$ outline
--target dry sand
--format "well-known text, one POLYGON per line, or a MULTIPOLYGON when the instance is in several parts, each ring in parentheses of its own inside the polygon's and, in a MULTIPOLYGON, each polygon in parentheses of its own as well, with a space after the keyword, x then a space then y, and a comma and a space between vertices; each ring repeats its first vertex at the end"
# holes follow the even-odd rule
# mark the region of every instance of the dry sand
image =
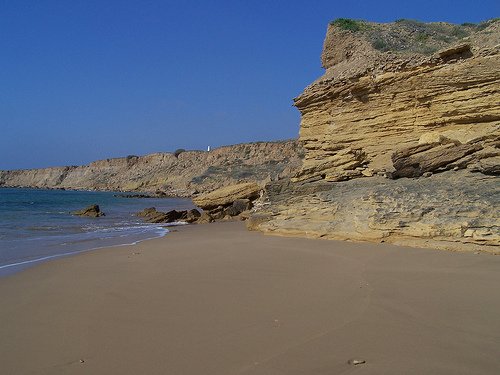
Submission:
POLYGON ((215 374, 468 374, 500 374, 500 257, 369 244, 273 237, 246 231, 241 223, 218 223, 184 228, 161 239, 152 240, 133 246, 104 249, 45 263, 17 274, 0 279, 0 374, 215 374), (350 359, 365 360, 365 364, 347 364, 350 359))

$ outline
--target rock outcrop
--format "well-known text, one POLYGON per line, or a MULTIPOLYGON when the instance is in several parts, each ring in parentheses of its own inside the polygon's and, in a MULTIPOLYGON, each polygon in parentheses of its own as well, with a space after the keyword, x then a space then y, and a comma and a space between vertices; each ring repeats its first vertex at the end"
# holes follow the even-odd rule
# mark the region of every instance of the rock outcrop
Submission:
POLYGON ((227 206, 239 199, 248 199, 253 200, 259 197, 261 188, 257 183, 243 183, 241 184, 233 185, 221 188, 206 194, 196 196, 193 200, 195 204, 205 210, 213 209, 219 206, 227 206))
MULTIPOLYGON (((379 51, 369 43, 370 35, 341 29, 334 24, 329 27, 324 49, 323 62, 328 68, 324 76, 310 86, 294 101, 302 116, 300 138, 306 151, 304 165, 294 180, 322 179, 328 181, 341 181, 378 173, 394 173, 394 177, 417 176, 429 171, 464 168, 482 159, 499 155, 498 149, 500 126, 500 80, 499 57, 500 45, 481 44, 478 34, 467 43, 449 47, 431 56, 379 51), (335 47, 336 42, 346 50, 335 47), (479 40, 474 45, 471 40, 479 40)), ((476 34, 499 33, 500 22, 493 23, 476 34)))
POLYGON ((218 189, 212 192, 194 197, 193 202, 204 210, 204 215, 200 218, 201 222, 210 222, 223 219, 230 219, 237 216, 241 219, 247 219, 244 213, 249 211, 253 207, 253 203, 261 194, 261 187, 255 183, 243 183, 218 189))
POLYGON ((142 210, 135 215, 142 218, 147 222, 152 223, 167 223, 182 222, 191 223, 196 222, 201 215, 199 211, 195 209, 179 211, 173 210, 166 212, 157 211, 156 207, 152 207, 142 210))
POLYGON ((334 183, 319 181, 311 183, 294 183, 289 180, 274 182, 266 187, 265 205, 247 221, 248 228, 276 234, 331 239, 363 241, 388 242, 410 246, 439 248, 451 250, 476 250, 500 253, 500 189, 497 176, 478 176, 466 171, 447 171, 427 178, 390 180, 379 176, 334 183))
POLYGON ((359 21, 334 21, 328 28, 322 59, 326 72, 294 101, 302 115, 300 139, 305 150, 304 164, 294 178, 268 184, 258 215, 248 221, 250 227, 268 232, 340 239, 386 241, 423 246, 471 249, 478 246, 484 250, 499 251, 500 239, 500 186, 498 178, 500 150, 500 21, 493 20, 478 26, 458 26, 441 23, 423 24, 412 21, 401 21, 391 24, 376 24, 359 21))
POLYGON ((0 187, 23 187, 123 191, 137 191, 174 196, 191 196, 196 193, 208 192, 221 187, 244 182, 267 182, 290 174, 300 166, 303 152, 298 142, 293 140, 280 142, 260 142, 221 147, 208 152, 202 151, 184 151, 176 156, 172 153, 159 153, 143 156, 134 156, 96 161, 88 165, 26 170, 0 171, 0 187))
POLYGON ((95 204, 93 204, 81 210, 75 211, 74 210, 71 214, 76 216, 91 217, 95 218, 98 217, 105 216, 105 213, 101 211, 99 205, 95 204))

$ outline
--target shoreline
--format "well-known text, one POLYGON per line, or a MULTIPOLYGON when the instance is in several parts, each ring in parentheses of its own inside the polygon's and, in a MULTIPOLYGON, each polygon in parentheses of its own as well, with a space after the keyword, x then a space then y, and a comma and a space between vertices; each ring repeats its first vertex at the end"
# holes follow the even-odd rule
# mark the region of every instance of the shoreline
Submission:
POLYGON ((8 323, 0 326, 0 360, 5 373, 28 374, 107 374, 111 373, 132 374, 325 374, 349 372, 376 374, 495 374, 500 365, 496 350, 500 339, 499 300, 491 298, 500 279, 498 257, 400 247, 387 244, 358 243, 266 236, 261 233, 247 231, 241 222, 224 222, 203 225, 184 226, 164 237, 148 240, 132 246, 107 248, 49 261, 0 279, 1 320, 8 323), (366 361, 354 367, 352 360, 366 361))
POLYGON ((89 250, 120 245, 130 245, 146 239, 156 238, 165 234, 168 227, 179 223, 150 223, 138 216, 137 213, 149 206, 155 206, 162 210, 168 211, 174 208, 189 209, 193 207, 192 200, 176 198, 167 199, 155 198, 145 201, 141 199, 121 199, 111 192, 63 191, 45 189, 9 189, 0 190, 0 205, 0 277, 40 262, 89 250), (89 205, 98 203, 107 215, 99 218, 90 218, 73 215, 73 212, 89 205))
MULTIPOLYGON (((58 191, 79 192, 96 192, 115 193, 120 194, 124 193, 139 194, 151 194, 155 192, 152 190, 134 190, 94 189, 77 188, 55 187, 47 187, 25 186, 18 186, 0 185, 0 190, 3 189, 38 190, 58 191)), ((191 196, 175 195, 157 195, 159 196, 143 197, 137 197, 137 199, 150 199, 148 198, 157 199, 191 199, 191 196)), ((119 197, 126 199, 132 199, 132 197, 119 197)))
MULTIPOLYGON (((80 250, 72 251, 64 253, 45 256, 38 258, 30 259, 9 264, 4 264, 0 265, 0 279, 11 274, 17 273, 38 265, 48 261, 55 260, 59 258, 63 258, 90 252, 110 248, 108 249, 119 247, 133 246, 148 240, 152 240, 164 237, 170 232, 166 226, 163 226, 164 231, 156 236, 142 239, 134 241, 130 243, 119 243, 111 245, 101 246, 80 250), (5 275, 2 275, 3 270, 7 270, 11 268, 15 269, 4 272, 9 272, 5 275), (19 267, 19 270, 14 268, 19 267)), ((183 225, 172 225, 169 227, 181 226, 183 225)))

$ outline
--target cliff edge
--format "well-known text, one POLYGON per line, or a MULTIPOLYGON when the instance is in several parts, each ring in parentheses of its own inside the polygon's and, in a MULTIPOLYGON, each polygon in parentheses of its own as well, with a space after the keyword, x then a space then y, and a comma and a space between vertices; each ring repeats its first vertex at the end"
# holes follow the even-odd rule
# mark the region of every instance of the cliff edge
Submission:
POLYGON ((268 184, 258 220, 249 223, 251 227, 270 233, 353 240, 385 241, 416 246, 429 246, 460 250, 475 249, 498 252, 500 243, 500 109, 500 21, 496 19, 477 25, 470 24, 458 25, 401 20, 388 24, 339 19, 329 25, 322 55, 325 74, 309 86, 294 102, 302 115, 299 139, 305 150, 304 164, 292 178, 268 184))
POLYGON ((221 187, 243 182, 257 182, 261 184, 289 175, 301 166, 302 148, 296 140, 277 142, 259 142, 220 147, 209 152, 203 151, 187 151, 179 153, 158 153, 142 156, 130 156, 96 161, 84 166, 71 166, 24 170, 0 171, 0 187, 60 188, 69 189, 123 191, 160 192, 170 196, 186 197, 198 193, 208 192, 221 187))

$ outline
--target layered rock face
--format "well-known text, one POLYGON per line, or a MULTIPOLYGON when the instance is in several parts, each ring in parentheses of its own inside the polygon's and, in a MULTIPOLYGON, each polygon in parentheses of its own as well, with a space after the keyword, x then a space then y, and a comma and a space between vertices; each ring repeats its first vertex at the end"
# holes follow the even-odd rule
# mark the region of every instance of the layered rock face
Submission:
MULTIPOLYGON (((330 181, 340 181, 380 172, 394 173, 396 177, 413 177, 438 169, 463 168, 485 158, 497 157, 500 126, 500 78, 499 45, 490 46, 491 42, 481 43, 470 37, 431 56, 378 51, 368 43, 368 36, 340 29, 333 24, 328 30, 323 56, 323 64, 329 67, 322 78, 310 86, 294 102, 302 114, 300 137, 306 151, 304 164, 296 180, 323 179, 330 181), (334 48, 338 42, 344 49, 334 48)), ((477 34, 499 33, 500 22, 495 22, 477 34)))
POLYGON ((260 195, 260 188, 258 184, 254 183, 243 183, 222 188, 207 194, 200 195, 193 199, 193 202, 198 206, 204 209, 208 210, 216 208, 220 206, 226 206, 231 204, 238 199, 249 199, 253 200, 260 195))
POLYGON ((298 168, 301 163, 302 150, 297 141, 288 141, 284 142, 262 142, 220 147, 209 152, 199 151, 188 151, 180 153, 177 157, 172 153, 159 153, 143 156, 135 156, 97 161, 85 166, 62 167, 28 170, 0 171, 0 186, 14 187, 59 188, 122 191, 142 191, 153 192, 158 191, 175 196, 190 196, 194 193, 208 192, 220 187, 248 181, 263 183, 288 175, 298 168))
POLYGON ((500 245, 500 186, 498 177, 500 158, 500 24, 497 20, 477 26, 462 27, 446 24, 420 24, 413 21, 382 25, 362 22, 344 24, 335 22, 329 26, 322 56, 326 74, 308 87, 294 102, 302 115, 300 138, 306 152, 302 169, 290 180, 267 186, 267 198, 257 224, 249 224, 263 231, 331 238, 386 241, 423 246, 466 248, 482 245, 481 250, 500 245), (261 220, 267 214, 269 220, 261 220))
POLYGON ((276 234, 317 238, 363 241, 385 242, 418 247, 428 247, 452 250, 468 250, 500 253, 500 189, 498 177, 476 175, 465 171, 449 171, 426 178, 413 179, 403 178, 395 181, 379 176, 335 183, 320 181, 309 183, 296 183, 286 180, 266 185, 266 199, 258 214, 253 215, 248 223, 249 228, 276 234))

